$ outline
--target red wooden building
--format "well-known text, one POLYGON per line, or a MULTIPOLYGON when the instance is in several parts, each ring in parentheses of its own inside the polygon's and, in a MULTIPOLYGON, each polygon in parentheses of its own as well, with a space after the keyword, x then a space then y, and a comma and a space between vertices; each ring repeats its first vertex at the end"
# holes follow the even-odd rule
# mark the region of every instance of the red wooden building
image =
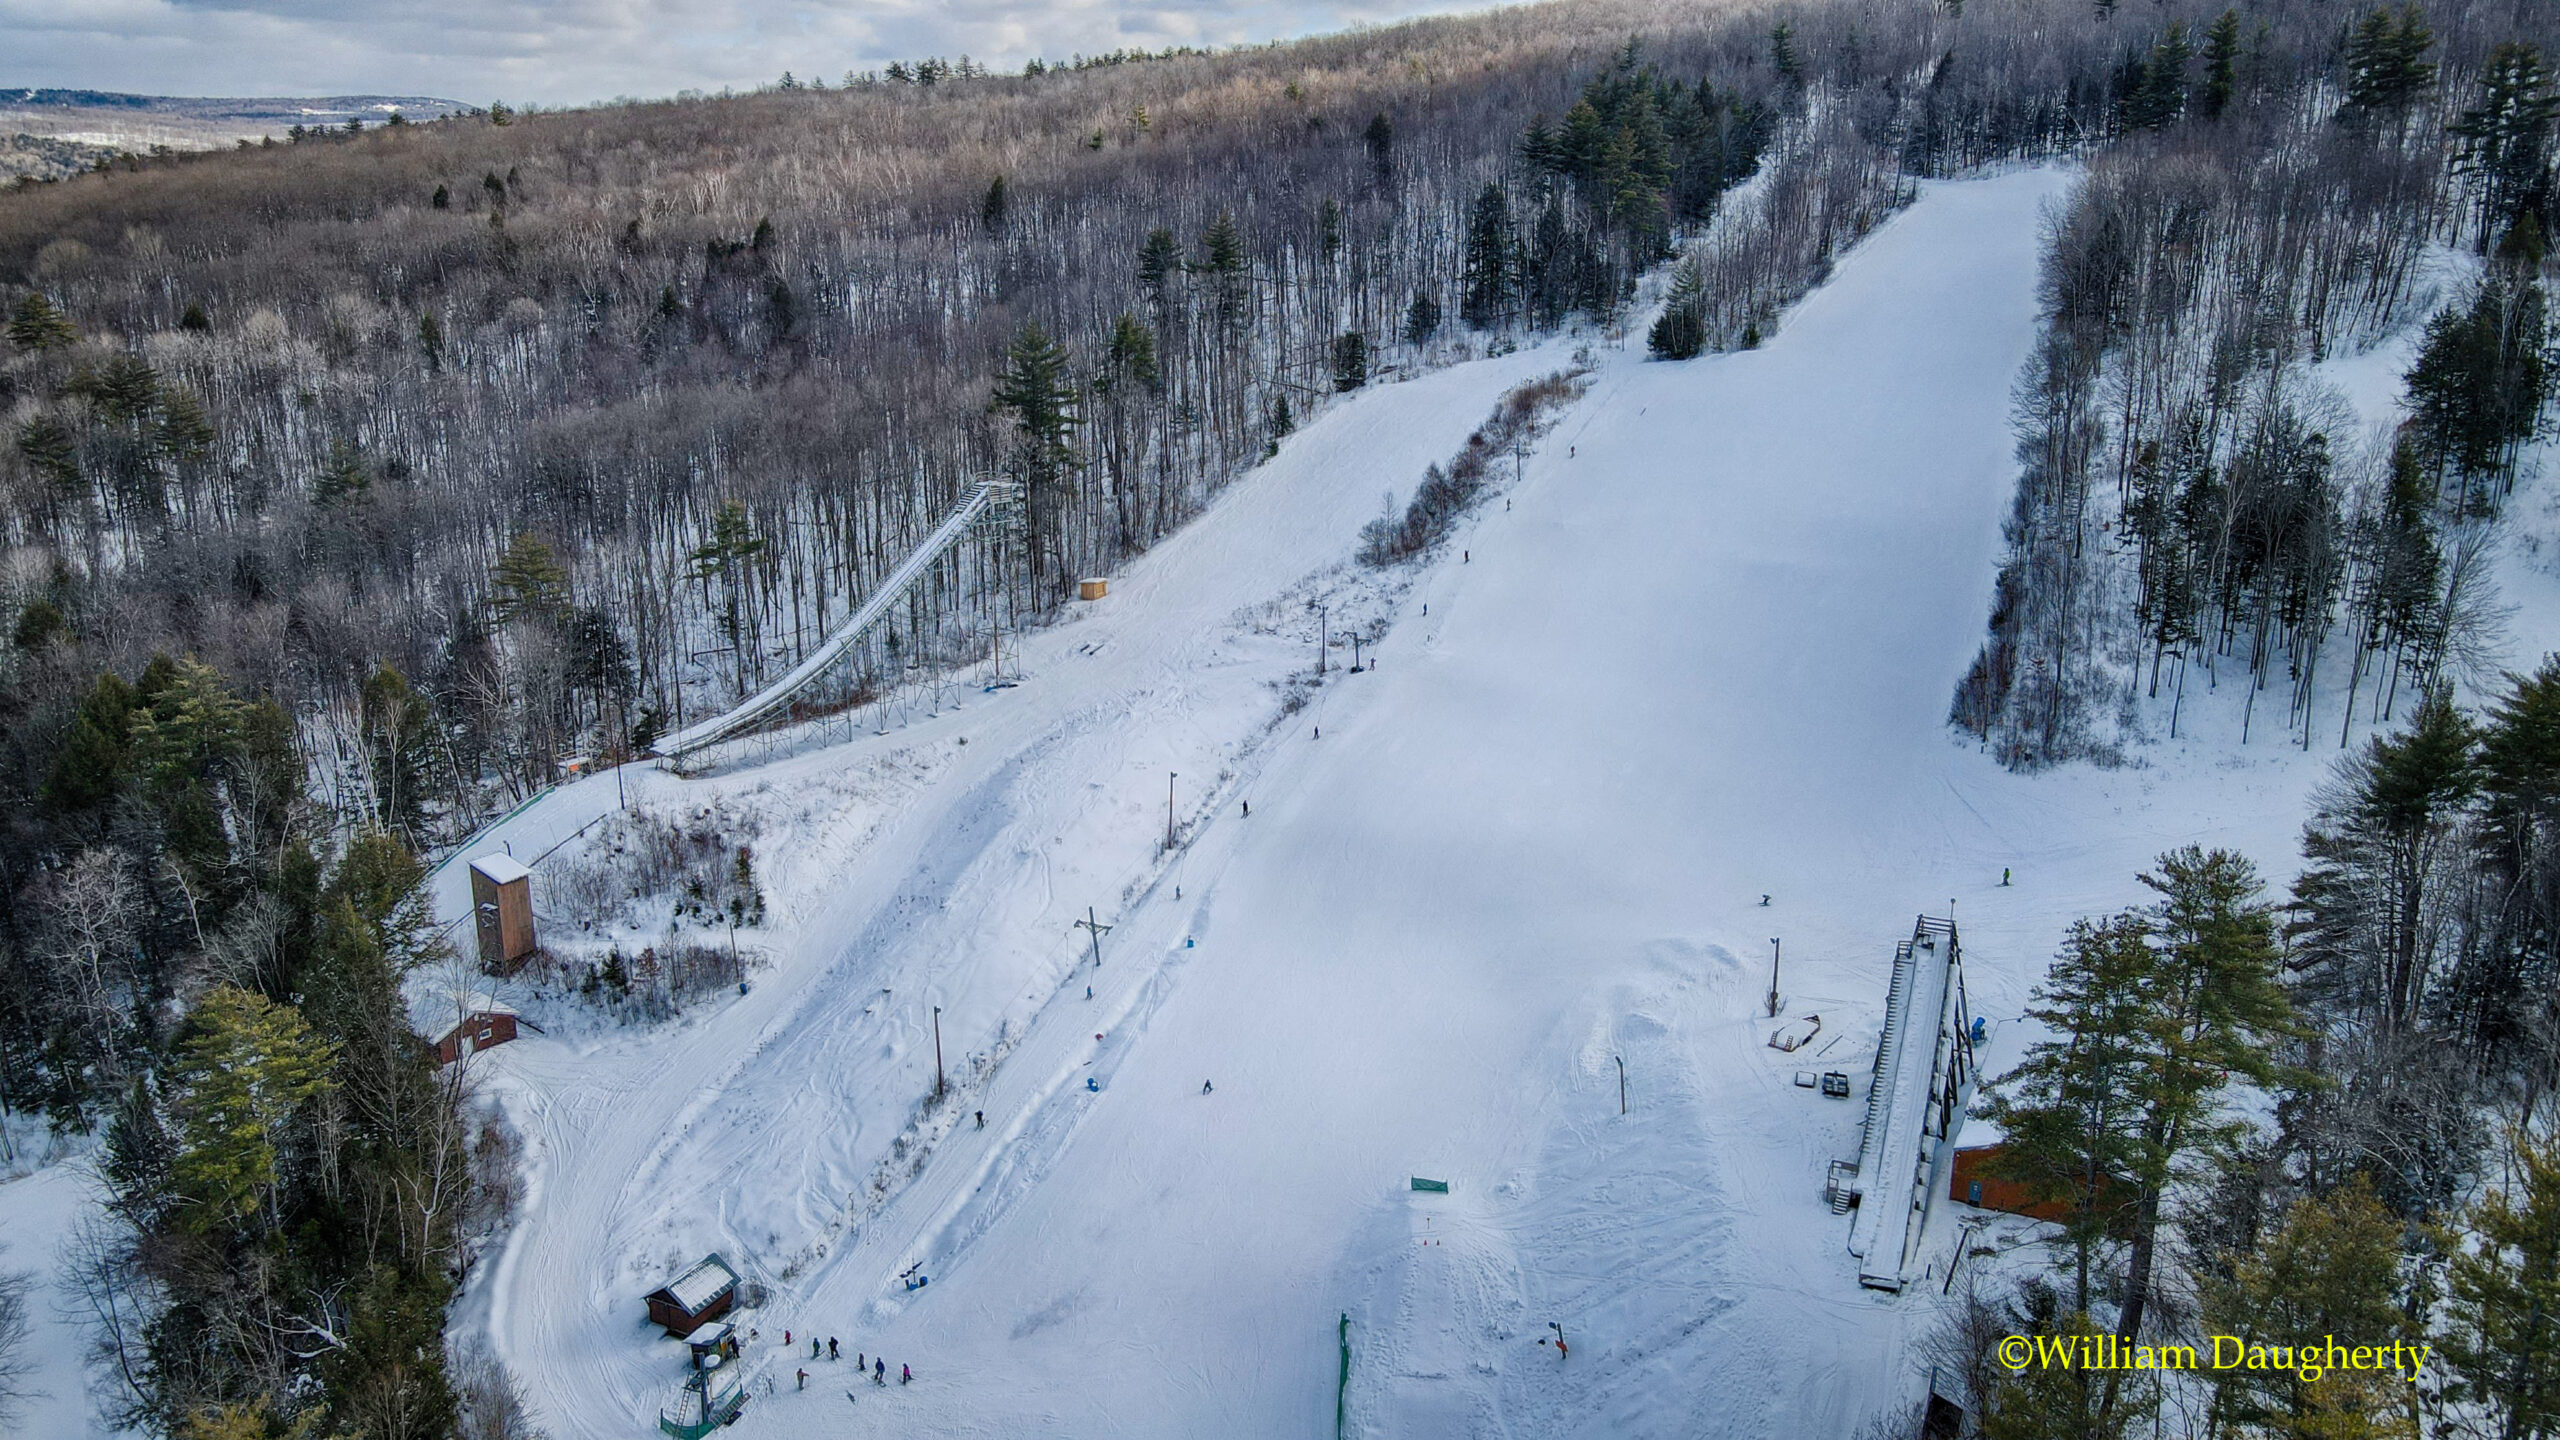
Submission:
POLYGON ((645 1297, 650 1319, 676 1338, 684 1338, 704 1324, 727 1313, 735 1303, 739 1276, 716 1251, 693 1265, 668 1284, 645 1297))
POLYGON ((465 1000, 455 1023, 434 1043, 439 1064, 450 1064, 466 1055, 517 1039, 519 1018, 513 1008, 487 995, 475 994, 465 1000))
MULTIPOLYGON (((1994 1138, 1955 1149, 1949 1169, 1950 1181, 1949 1198, 1972 1206, 2049 1221, 2060 1222, 2069 1216, 2073 1207, 2069 1200, 2036 1200, 2022 1183, 1990 1173, 2006 1141, 1994 1138)), ((2100 1186, 2102 1201, 2121 1195, 2115 1182, 2100 1186)), ((2119 1214, 2114 1221, 2118 1225, 2129 1219, 2129 1214, 2119 1214)))

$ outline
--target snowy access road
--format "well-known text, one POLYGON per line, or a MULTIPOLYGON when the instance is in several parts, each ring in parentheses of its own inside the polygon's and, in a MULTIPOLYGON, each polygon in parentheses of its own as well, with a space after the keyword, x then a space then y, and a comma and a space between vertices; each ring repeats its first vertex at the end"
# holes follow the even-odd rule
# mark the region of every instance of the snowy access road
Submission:
MULTIPOLYGON (((1027 683, 903 731, 693 785, 649 776, 650 802, 843 792, 855 814, 791 844, 815 880, 792 947, 752 993, 660 1032, 582 1046, 532 1037, 477 1060, 528 1136, 529 1191, 510 1244, 474 1277, 457 1326, 485 1331, 559 1437, 641 1437, 682 1353, 642 1323, 639 1297, 701 1251, 719 1249, 773 1287, 750 1359, 780 1381, 733 1435, 1318 1435, 1334 1425, 1341 1316, 1350 1319, 1349 1428, 1364 1436, 1844 1435, 1921 1383, 1910 1342, 1932 1321, 1938 1286, 1867 1293, 1820 1191, 1826 1161, 1855 1154, 1863 1093, 1842 1104, 1790 1083, 1797 1067, 1866 1070, 1894 951, 1918 911, 1958 906, 1975 1011, 2014 1017, 2070 916, 2139 901, 2133 874, 2178 842, 2236 844, 2282 879, 2316 757, 2172 746, 2145 770, 2009 776, 1944 727, 1949 694, 1979 640, 2014 473, 2006 401, 2032 340, 2039 212, 2070 180, 2050 171, 1928 187, 1754 352, 1665 365, 1614 352, 1518 481, 1414 580, 1376 671, 1334 675, 1306 710, 1265 733, 1274 679, 1306 666, 1291 586, 1350 552, 1359 524, 1459 442, 1502 389, 1557 362, 1526 353, 1351 397, 1117 583, 1112 598, 1026 646, 1027 683), (931 1077, 934 1004, 949 1057, 1008 1052, 956 1102, 986 1128, 905 1130, 931 1077), (1785 1015, 1825 1017, 1813 1058, 1763 1047, 1770 936, 1785 937, 1785 1015), (1114 926, 1097 972, 1069 924, 1091 904, 1114 926), (782 1329, 839 1338, 844 1362, 779 1349, 782 1329), (854 1351, 887 1356, 891 1385, 854 1385, 854 1351), (1160 858, 1169 771, 1184 845, 1160 858)), ((520 855, 612 803, 611 778, 563 791, 509 823, 520 855)), ((1943 1273, 1944 1221, 1920 1248, 1943 1273)))

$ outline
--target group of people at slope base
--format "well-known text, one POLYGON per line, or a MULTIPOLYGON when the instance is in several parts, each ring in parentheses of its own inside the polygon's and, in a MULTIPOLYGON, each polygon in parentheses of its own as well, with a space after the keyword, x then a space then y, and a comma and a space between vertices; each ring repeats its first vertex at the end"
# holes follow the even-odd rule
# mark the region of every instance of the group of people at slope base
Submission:
MULTIPOLYGON (((814 1335, 809 1337, 810 1352, 808 1360, 840 1361, 840 1344, 836 1337, 827 1337, 823 1343, 814 1335)), ((856 1363, 857 1374, 867 1370, 876 1385, 886 1386, 887 1381, 885 1359, 858 1352, 856 1363)), ((805 1390, 810 1371, 804 1366, 795 1369, 797 1388, 805 1390)), ((913 1382, 912 1367, 902 1362, 899 1383, 903 1385, 913 1382)), ((783 1333, 782 1343, 787 1349, 795 1345, 792 1332, 787 1329, 783 1333)))

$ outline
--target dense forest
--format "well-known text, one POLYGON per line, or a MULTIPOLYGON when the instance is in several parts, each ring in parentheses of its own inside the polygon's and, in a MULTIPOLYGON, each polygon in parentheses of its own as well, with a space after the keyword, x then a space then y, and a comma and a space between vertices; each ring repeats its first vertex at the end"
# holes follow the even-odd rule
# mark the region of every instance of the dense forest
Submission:
MULTIPOLYGON (((857 703, 911 668, 967 664, 1193 514, 1331 395, 1566 328, 1618 342, 1661 277, 1646 343, 1667 359, 1753 344, 1921 179, 2045 156, 2088 156, 2092 176, 2053 233, 2045 342, 2020 399, 2026 475, 1993 635, 1958 717, 2021 765, 2091 754, 2139 664, 2310 664, 2340 614, 2370 703, 2419 716, 2416 760, 2376 747, 2316 823, 2300 971, 2239 1036, 2277 1058, 2236 1072, 2288 1095, 2288 1149, 2259 1163, 2254 1204, 2378 1204, 2413 1227, 2455 1220, 2486 1144, 2473 1121, 2548 1092, 2551 881, 2535 756, 2559 675, 2476 721, 2430 699, 2462 657, 2466 526, 2493 523, 2539 409, 2540 261, 2550 216, 2548 14, 2524 0, 2354 17, 2323 3, 1815 0, 1748 9, 1579 0, 1278 46, 987 71, 928 62, 756 94, 312 132, 216 155, 144 157, 0 196, 1 398, 12 441, 0 457, 0 1111, 102 1139, 113 1214, 86 1242, 77 1283, 100 1323, 99 1378, 129 1421, 179 1436, 520 1434, 504 1375, 444 1355, 441 1308, 507 1191, 505 1147, 410 1031, 399 982, 440 950, 416 900, 420 862, 581 757, 611 763, 788 668, 979 478, 1010 479, 1020 504, 934 573, 821 703, 857 703), (2301 364, 2409 319, 2414 271, 2439 243, 2485 257, 2409 382, 2420 424, 2359 489, 2301 364), (2444 1137, 2423 1167, 2377 1157, 2414 1106, 2444 1137), (2451 1032, 2485 1042, 2497 1068, 2391 1060, 2451 1032)), ((2156 1327, 2172 1263, 2118 1265, 2107 1224, 2083 1248, 2106 1263, 2035 1323, 2156 1327)), ((1425 547, 1466 486, 1457 466, 1370 541, 1377 560, 1425 547)), ((2209 1124, 2131 1168, 2153 1235, 2209 1124)), ((2283 1231, 2225 1235, 2235 1276, 2283 1231)), ((2216 902, 2272 925, 2237 878, 2216 902)), ((2172 955, 2165 915, 2125 943, 2172 955)))
POLYGON ((1939 1346, 1997 1435, 2555 1435, 2560 1425, 2560 1158, 2549 1113, 2560 1060, 2551 798, 2560 779, 2560 658, 2502 675, 2503 619, 2490 568, 2551 411, 2548 239, 2559 216, 2550 8, 2403 7, 2346 16, 2328 74, 2270 84, 2247 10, 2170 26, 2123 62, 2121 128, 2047 235, 2040 342, 2015 391, 2020 480, 1986 643, 1956 696, 1952 719, 2013 768, 2116 761, 2192 722, 2188 690, 2239 686, 2240 741, 2341 751, 2305 822, 2301 876, 2276 898, 2244 857, 2189 849, 2162 857, 2147 904, 2075 925, 2029 1011, 2053 1034, 1993 1090, 2008 1174, 2065 1215, 2058 1272, 2016 1295, 1976 1295, 1939 1346), (2408 1332, 2434 1341, 2434 1374, 2385 1376, 2315 1363, 2190 1378, 2007 1371, 1988 1346, 2020 1331, 2136 1345, 2408 1332), (2370 434, 2320 367, 2399 335, 2410 339, 2397 423, 2370 434))

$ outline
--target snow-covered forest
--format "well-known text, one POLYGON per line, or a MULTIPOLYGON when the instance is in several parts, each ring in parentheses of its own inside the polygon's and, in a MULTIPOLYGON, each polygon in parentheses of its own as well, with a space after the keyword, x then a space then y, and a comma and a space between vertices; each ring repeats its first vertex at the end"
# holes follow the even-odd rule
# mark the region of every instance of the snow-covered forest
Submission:
MULTIPOLYGON (((310 131, 204 155, 133 156, 0 196, 0 1165, 84 1157, 99 1186, 38 1288, 0 1276, 0 1404, 78 1385, 97 1430, 212 1438, 564 1435, 645 1429, 658 1352, 615 1328, 661 1267, 722 1248, 756 1284, 761 1323, 866 1331, 1046 1378, 864 1423, 986 1434, 1130 1417, 1146 1433, 1772 1433, 1755 1405, 1804 1402, 1821 1433, 1916 1431, 1913 1392, 1958 1398, 1996 1436, 2553 1434, 2560 1423, 2560 641, 2500 586, 2543 541, 2560 14, 2527 0, 2370 10, 2320 0, 1575 0, 1216 53, 1117 54, 1018 72, 931 62, 733 95, 310 131), (1700 1120, 1789 1090, 1722 1002, 1767 925, 1844 1033, 1877 999, 1845 958, 1960 888, 2005 1175, 2063 1217, 1957 1236, 1932 1302, 1849 1313, 1789 1294, 1836 1122, 1700 1120), (1093 1195, 1230 1256, 1219 1215, 1269 1223, 1264 1292, 1363 1327, 1363 1369, 1303 1336, 1180 1402, 1096 1381, 1089 1410, 1051 1409, 1077 1352, 1044 1349, 1077 1311, 1125 1316, 1158 1258, 1078 1227, 1093 1195), (2232 1330, 2426 1332, 2443 1348, 2428 1385, 2384 1391, 2369 1376, 2091 1379, 1992 1360, 2009 1332, 2161 1342, 2232 1330), (802 661, 975 485, 1007 482, 999 522, 973 527, 838 670, 796 697, 761 765, 689 779, 644 758, 802 661), (1259 1205, 1170 1207, 1095 1146, 1189 1168, 1104 1097, 1215 1077, 1280 1140, 1238 1152, 1221 1131, 1183 1143, 1344 1228, 1291 1230, 1259 1205), (1464 1280, 1423 1280, 1331 1157, 1478 1165, 1451 1235, 1464 1280), (461 865, 496 844, 535 863, 547 949, 509 975, 477 974, 461 865), (1208 969, 1220 948, 1337 922, 1293 909, 1304 872, 1340 901, 1340 957, 1257 953, 1367 997, 1349 1016, 1208 969), (1851 841, 1868 806, 1912 817, 1960 801, 2069 879, 2030 913, 2006 878, 2013 857, 1924 827, 1851 841), (1681 1102, 1635 1142, 1557 1127, 1613 1058, 1681 1102), (1341 1032, 1302 1108, 1252 1091, 1289 1053, 1231 1043, 1271 1016, 1341 1032), (417 1027, 502 989, 528 1038, 440 1066, 417 1027), (1558 1388, 1464 1344, 1527 1341, 1534 1313, 1571 1315, 1577 1366, 1558 1388), (1480 837, 1551 830, 1538 881, 1453 854, 1480 837), (1445 1067, 1391 1067, 1395 1130, 1354 1086, 1376 1055, 1451 1044, 1445 1067), (1672 915, 1696 875, 1802 918, 1672 915), (999 1323, 885 1299, 928 1263, 999 1323), (1517 1008, 1478 998, 1440 1030, 1404 1031, 1483 963, 1517 1008), (1509 1064, 1559 1066, 1546 1105, 1485 1100, 1509 1064), (1583 954, 1556 917, 1581 912, 1591 990, 1507 948, 1583 954), (1374 803, 1417 828, 1342 870, 1376 838, 1352 822, 1374 803), (1472 896, 1425 924, 1373 893, 1472 896), (12 1331, 78 1338, 30 1373, 12 1331), (1641 1194, 1663 1263, 1605 1198, 1641 1194), (1060 1249, 1131 1263, 1101 1279, 1060 1272, 1060 1249), (1981 424, 1978 385, 1995 364, 2017 382, 1981 424), (1965 508, 1985 485, 2013 495, 2004 527, 1965 508), (1700 1346, 1753 1361, 1749 1382, 1714 1378, 1700 1346), (1638 1399, 1660 1362, 1685 1373, 1671 1400, 1638 1399)), ((1229 1365, 1265 1323, 1198 1266, 1156 1276, 1195 1308, 1137 1364, 1229 1365)), ((759 1360, 769 1433, 817 1433, 759 1360)))

